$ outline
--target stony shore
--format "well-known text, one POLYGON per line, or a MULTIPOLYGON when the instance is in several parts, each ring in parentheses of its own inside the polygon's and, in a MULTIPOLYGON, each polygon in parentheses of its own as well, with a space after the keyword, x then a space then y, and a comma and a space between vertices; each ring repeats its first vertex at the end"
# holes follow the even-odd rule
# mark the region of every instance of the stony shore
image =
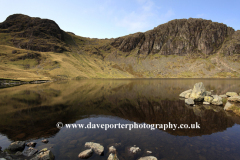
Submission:
POLYGON ((189 105, 195 106, 195 103, 201 103, 204 105, 219 105, 217 106, 225 105, 224 108, 224 110, 235 113, 236 115, 240 116, 240 93, 234 92, 226 92, 225 94, 219 95, 213 95, 212 92, 214 91, 206 91, 206 90, 203 83, 201 82, 199 82, 194 85, 193 89, 190 89, 183 92, 179 95, 180 97, 185 98, 185 102, 188 106, 189 105))

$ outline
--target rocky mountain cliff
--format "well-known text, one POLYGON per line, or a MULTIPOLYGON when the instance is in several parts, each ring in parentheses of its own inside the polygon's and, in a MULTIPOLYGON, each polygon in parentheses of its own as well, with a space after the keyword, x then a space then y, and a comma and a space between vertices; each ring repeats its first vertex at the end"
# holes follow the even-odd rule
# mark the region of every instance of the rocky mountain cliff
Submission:
POLYGON ((240 77, 240 30, 236 31, 232 28, 224 24, 202 19, 176 19, 160 25, 149 31, 142 33, 139 32, 125 36, 112 39, 104 39, 90 38, 78 36, 73 33, 64 31, 52 20, 30 17, 26 15, 19 14, 15 14, 8 17, 4 22, 0 23, 0 62, 1 78, 11 79, 16 77, 29 80, 50 79, 115 78, 213 78, 240 77))
POLYGON ((54 21, 47 19, 33 18, 26 15, 19 14, 16 14, 9 16, 4 22, 0 23, 0 33, 10 33, 12 37, 11 41, 15 47, 31 50, 47 52, 48 51, 61 52, 66 51, 68 50, 65 43, 64 42, 64 32, 60 28, 54 21))
MULTIPOLYGON (((124 52, 129 52, 133 50, 133 49, 137 49, 137 53, 146 55, 150 54, 173 55, 184 55, 194 53, 202 53, 208 55, 215 53, 222 45, 227 38, 232 39, 236 39, 237 35, 233 36, 234 32, 235 32, 233 28, 225 26, 225 24, 213 22, 211 20, 195 19, 192 18, 188 19, 181 19, 173 20, 167 23, 160 25, 152 30, 148 31, 144 33, 137 33, 130 35, 122 37, 117 38, 110 44, 113 46, 124 52)), ((229 52, 233 52, 234 49, 229 49, 229 52)), ((234 48, 235 46, 231 46, 234 48)))

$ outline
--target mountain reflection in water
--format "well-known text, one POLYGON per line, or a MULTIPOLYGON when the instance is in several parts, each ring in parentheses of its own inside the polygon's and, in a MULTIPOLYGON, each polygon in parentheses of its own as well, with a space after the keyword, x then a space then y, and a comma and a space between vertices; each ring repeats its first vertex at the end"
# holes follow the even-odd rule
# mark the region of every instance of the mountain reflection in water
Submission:
MULTIPOLYGON (((57 144, 67 145, 57 139, 58 135, 72 136, 80 130, 67 133, 65 128, 60 130, 56 128, 56 123, 61 122, 69 124, 77 122, 86 123, 97 119, 96 123, 100 123, 102 119, 106 123, 132 123, 163 124, 171 122, 173 124, 193 124, 197 122, 200 124, 200 129, 175 129, 177 130, 168 129, 157 134, 169 133, 174 136, 186 136, 190 137, 208 135, 219 132, 225 131, 229 128, 240 122, 239 118, 224 111, 222 106, 215 106, 211 105, 205 106, 198 104, 193 107, 185 105, 184 101, 179 99, 179 94, 183 91, 193 88, 193 85, 198 82, 203 82, 207 90, 214 90, 214 94, 223 94, 229 91, 234 91, 239 92, 240 88, 240 84, 239 80, 195 79, 155 79, 151 80, 91 80, 69 81, 58 83, 53 83, 24 85, 0 90, 0 133, 7 136, 10 141, 23 140, 40 139, 43 137, 52 137, 58 147, 54 148, 55 153, 62 154, 67 152, 72 154, 67 155, 74 159, 78 156, 73 154, 81 151, 85 148, 81 150, 70 152, 74 147, 64 150, 57 144)), ((121 133, 114 141, 119 142, 128 136, 136 136, 140 135, 137 131, 122 130, 117 133, 113 130, 105 131, 92 130, 81 131, 80 135, 87 138, 81 140, 81 147, 88 140, 99 142, 101 137, 107 139, 101 136, 105 132, 108 136, 112 132, 117 135, 121 133), (85 136, 92 134, 90 138, 85 136)), ((154 138, 156 131, 140 131, 146 136, 154 138)), ((122 153, 123 159, 130 155, 124 154, 126 149, 122 148, 118 153, 122 153)), ((167 157, 162 153, 158 153, 158 157, 161 158, 167 157)), ((152 143, 152 150, 157 151, 156 147, 152 143)), ((202 152, 198 157, 205 156, 202 152)), ((174 156, 178 157, 179 155, 175 153, 174 156)), ((132 144, 121 144, 130 146, 132 144)), ((161 150, 164 150, 164 143, 161 150)), ((141 155, 135 155, 133 158, 141 155)), ((183 156, 183 159, 189 157, 183 156)), ((75 139, 68 139, 72 141, 75 139)))

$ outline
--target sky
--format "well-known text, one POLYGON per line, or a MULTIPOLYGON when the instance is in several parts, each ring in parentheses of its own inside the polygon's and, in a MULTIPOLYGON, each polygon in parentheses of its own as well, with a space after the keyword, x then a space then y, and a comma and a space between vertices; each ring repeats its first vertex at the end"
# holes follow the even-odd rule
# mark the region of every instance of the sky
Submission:
POLYGON ((172 20, 177 19, 200 18, 210 20, 216 22, 223 23, 236 30, 240 30, 240 0, 163 0, 67 0, 0 0, 0 22, 2 22, 10 15, 18 13, 24 14, 33 17, 37 17, 54 20, 62 30, 72 32, 82 37, 99 38, 114 38, 138 32, 144 32, 152 29, 157 26, 172 20))

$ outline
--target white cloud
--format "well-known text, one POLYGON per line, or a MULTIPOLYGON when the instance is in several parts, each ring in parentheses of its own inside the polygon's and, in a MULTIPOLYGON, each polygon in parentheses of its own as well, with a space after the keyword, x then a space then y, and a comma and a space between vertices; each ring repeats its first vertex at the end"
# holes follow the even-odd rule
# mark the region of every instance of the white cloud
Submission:
POLYGON ((206 15, 204 14, 198 14, 197 13, 196 18, 202 18, 206 15))
POLYGON ((166 13, 162 14, 160 14, 158 13, 162 11, 160 9, 161 7, 156 5, 152 0, 136 0, 137 4, 138 2, 139 7, 130 13, 125 13, 120 19, 119 17, 115 18, 115 23, 118 27, 122 27, 126 28, 129 32, 134 32, 145 31, 151 29, 162 22, 163 22, 175 15, 174 11, 171 9, 169 9, 166 13))

